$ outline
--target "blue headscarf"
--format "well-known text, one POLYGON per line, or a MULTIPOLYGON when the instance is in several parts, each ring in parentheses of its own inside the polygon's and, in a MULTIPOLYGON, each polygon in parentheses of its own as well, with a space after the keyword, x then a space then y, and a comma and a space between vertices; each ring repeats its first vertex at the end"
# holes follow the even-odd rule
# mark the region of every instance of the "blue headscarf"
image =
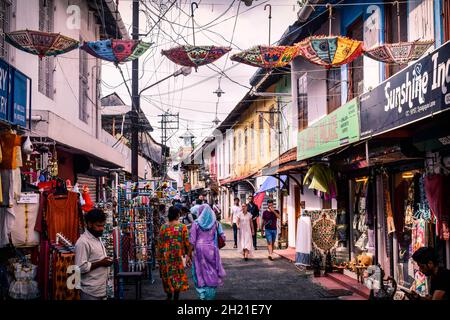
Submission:
POLYGON ((216 218, 215 214, 209 205, 205 204, 199 207, 199 214, 197 219, 196 221, 199 225, 202 230, 207 231, 214 227, 216 222, 216 218))

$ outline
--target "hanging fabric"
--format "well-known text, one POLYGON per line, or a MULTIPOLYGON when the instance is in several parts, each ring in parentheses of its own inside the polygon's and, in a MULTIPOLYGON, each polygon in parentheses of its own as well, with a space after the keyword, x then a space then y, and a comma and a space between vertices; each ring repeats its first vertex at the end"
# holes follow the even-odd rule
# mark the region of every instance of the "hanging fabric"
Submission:
POLYGON ((387 224, 387 233, 388 235, 396 231, 393 217, 393 213, 391 201, 390 189, 389 182, 389 178, 387 174, 386 173, 383 177, 384 200, 385 206, 385 212, 387 216, 386 222, 387 224))
POLYGON ((312 232, 311 219, 309 216, 302 214, 298 220, 297 227, 296 254, 296 265, 309 266, 311 265, 312 237, 312 232))

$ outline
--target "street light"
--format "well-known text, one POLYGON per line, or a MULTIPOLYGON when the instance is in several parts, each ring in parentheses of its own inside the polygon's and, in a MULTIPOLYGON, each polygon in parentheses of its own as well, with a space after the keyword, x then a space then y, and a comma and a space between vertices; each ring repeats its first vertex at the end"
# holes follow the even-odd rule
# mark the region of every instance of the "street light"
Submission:
POLYGON ((190 67, 182 67, 170 75, 164 78, 163 78, 156 82, 142 89, 139 93, 139 98, 143 92, 149 89, 166 80, 172 77, 176 77, 182 74, 184 76, 191 74, 192 70, 192 68, 190 67))

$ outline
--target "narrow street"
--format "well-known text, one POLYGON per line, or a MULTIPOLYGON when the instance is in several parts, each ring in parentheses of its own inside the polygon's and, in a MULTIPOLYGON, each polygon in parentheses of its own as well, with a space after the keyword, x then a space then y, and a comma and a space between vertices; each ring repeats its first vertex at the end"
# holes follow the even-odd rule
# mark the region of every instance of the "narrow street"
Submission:
MULTIPOLYGON (((338 299, 336 295, 318 285, 313 282, 311 273, 306 274, 300 271, 290 262, 276 255, 273 261, 268 260, 267 246, 264 239, 258 238, 258 250, 255 251, 254 258, 244 262, 241 255, 233 247, 233 233, 231 228, 226 227, 227 246, 221 250, 222 262, 227 273, 223 287, 217 289, 217 300, 321 300, 338 299)), ((142 300, 162 300, 166 298, 157 268, 154 272, 154 284, 147 280, 142 283, 142 300)), ((180 298, 184 300, 198 300, 190 273, 188 273, 190 288, 187 292, 181 293, 180 298)), ((126 299, 135 299, 135 287, 129 284, 126 288, 126 299)))

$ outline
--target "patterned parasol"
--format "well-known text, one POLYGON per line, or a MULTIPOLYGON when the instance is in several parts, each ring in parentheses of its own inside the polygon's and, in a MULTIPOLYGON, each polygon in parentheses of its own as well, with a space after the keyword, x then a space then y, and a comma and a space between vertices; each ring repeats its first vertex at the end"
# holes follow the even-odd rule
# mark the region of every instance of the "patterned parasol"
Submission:
POLYGON ((6 41, 15 47, 26 52, 37 55, 41 58, 48 56, 54 56, 68 52, 79 47, 79 42, 73 39, 57 33, 51 33, 39 31, 27 30, 19 30, 16 31, 5 33, 6 41))
POLYGON ((249 65, 256 67, 264 68, 268 69, 273 68, 283 67, 287 65, 297 56, 299 51, 297 46, 256 46, 249 49, 233 55, 230 60, 249 65))
POLYGON ((126 40, 110 39, 106 40, 85 42, 81 47, 81 48, 90 54, 100 59, 112 62, 117 65, 118 64, 128 62, 136 59, 146 52, 151 45, 151 43, 144 42, 139 40, 126 40))
POLYGON ((211 46, 197 46, 183 45, 185 46, 180 46, 167 50, 162 50, 162 54, 166 56, 170 60, 175 63, 179 65, 190 67, 194 67, 196 69, 200 66, 208 64, 213 62, 217 60, 230 51, 232 49, 227 47, 211 46))
POLYGON ((375 60, 386 63, 397 64, 405 64, 411 61, 419 59, 434 43, 434 40, 427 40, 425 41, 403 42, 388 44, 379 45, 367 50, 365 50, 364 54, 369 57, 375 60))
POLYGON ((336 66, 347 64, 363 54, 363 43, 360 41, 340 36, 334 36, 311 36, 296 44, 299 50, 299 55, 310 61, 310 62, 330 68, 336 66))

